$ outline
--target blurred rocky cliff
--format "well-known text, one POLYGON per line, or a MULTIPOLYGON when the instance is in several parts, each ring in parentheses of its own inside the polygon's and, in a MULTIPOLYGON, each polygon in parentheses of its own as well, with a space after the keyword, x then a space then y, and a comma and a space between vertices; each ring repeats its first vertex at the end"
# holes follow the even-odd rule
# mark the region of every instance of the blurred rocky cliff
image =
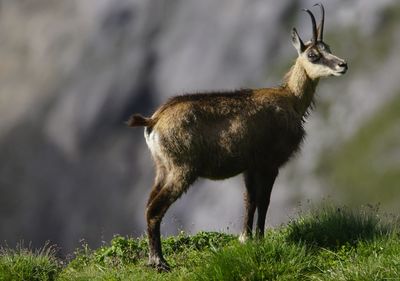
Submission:
MULTIPOLYGON (((12 245, 20 240, 33 241, 33 246, 39 246, 49 239, 67 252, 78 245, 82 237, 94 246, 116 234, 142 235, 145 231, 144 206, 152 183, 153 171, 151 159, 144 142, 142 129, 126 129, 124 122, 132 112, 138 112, 149 115, 161 103, 172 95, 205 90, 273 86, 278 84, 296 56, 290 42, 291 27, 296 26, 305 40, 311 33, 309 17, 299 9, 313 6, 313 1, 231 0, 168 0, 34 0, 1 0, 0 5, 0 240, 12 245)), ((326 196, 332 196, 350 204, 381 203, 394 209, 400 180, 400 101, 400 55, 400 5, 395 1, 345 1, 324 1, 327 12, 325 39, 334 52, 348 60, 350 69, 344 77, 321 80, 315 109, 306 125, 308 136, 302 151, 281 173, 274 190, 268 218, 270 224, 276 224, 288 219, 298 203, 308 199, 317 201, 326 196)), ((243 210, 241 177, 221 182, 200 181, 170 209, 162 227, 164 234, 171 234, 182 228, 188 231, 207 229, 236 231, 240 228, 243 210)))

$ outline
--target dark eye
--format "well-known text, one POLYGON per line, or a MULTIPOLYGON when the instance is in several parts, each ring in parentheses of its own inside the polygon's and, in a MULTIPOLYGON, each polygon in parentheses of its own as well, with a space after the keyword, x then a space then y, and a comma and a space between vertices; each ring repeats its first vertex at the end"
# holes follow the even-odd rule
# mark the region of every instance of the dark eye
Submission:
POLYGON ((309 52, 308 55, 309 60, 313 62, 319 59, 319 55, 318 54, 313 52, 309 52))

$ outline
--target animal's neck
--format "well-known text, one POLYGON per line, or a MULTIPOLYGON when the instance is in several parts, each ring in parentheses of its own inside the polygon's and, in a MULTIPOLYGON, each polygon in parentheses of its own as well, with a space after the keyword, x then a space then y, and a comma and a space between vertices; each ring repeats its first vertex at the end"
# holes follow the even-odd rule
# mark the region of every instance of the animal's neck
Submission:
POLYGON ((313 102, 315 90, 318 83, 320 79, 312 79, 308 76, 306 71, 298 58, 295 63, 285 77, 283 86, 287 88, 295 97, 295 108, 301 115, 305 115, 308 111, 313 102))

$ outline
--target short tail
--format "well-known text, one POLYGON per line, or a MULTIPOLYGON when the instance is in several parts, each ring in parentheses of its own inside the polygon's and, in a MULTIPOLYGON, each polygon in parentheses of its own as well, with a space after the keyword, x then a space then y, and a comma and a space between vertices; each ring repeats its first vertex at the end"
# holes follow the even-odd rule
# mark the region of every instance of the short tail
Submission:
POLYGON ((132 127, 145 126, 147 127, 151 125, 152 121, 151 123, 152 119, 151 118, 147 118, 142 116, 138 114, 135 114, 131 116, 126 123, 128 127, 132 127))

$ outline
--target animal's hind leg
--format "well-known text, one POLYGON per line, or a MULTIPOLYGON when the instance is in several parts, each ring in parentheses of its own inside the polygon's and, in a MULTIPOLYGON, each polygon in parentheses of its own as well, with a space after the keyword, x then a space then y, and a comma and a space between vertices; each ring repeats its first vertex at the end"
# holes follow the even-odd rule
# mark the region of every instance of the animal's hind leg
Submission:
POLYGON ((239 237, 239 241, 243 243, 249 238, 251 238, 252 234, 253 223, 254 215, 256 208, 256 191, 254 182, 254 178, 251 173, 250 173, 246 171, 244 174, 245 187, 246 189, 244 196, 245 202, 245 213, 242 233, 239 237))
POLYGON ((160 235, 160 228, 161 220, 172 203, 176 201, 195 179, 190 177, 189 178, 188 173, 182 173, 182 171, 176 172, 173 171, 168 173, 166 181, 164 185, 148 204, 146 212, 147 228, 149 243, 149 265, 156 267, 159 271, 168 271, 170 268, 168 264, 163 257, 162 253, 160 235))
POLYGON ((264 235, 265 222, 267 210, 270 202, 270 198, 274 182, 278 174, 278 169, 272 169, 267 171, 262 171, 257 172, 255 176, 256 194, 257 216, 256 236, 261 239, 264 235))
POLYGON ((165 184, 166 170, 164 166, 160 164, 157 164, 156 167, 156 175, 155 180, 153 185, 152 190, 148 198, 147 207, 151 202, 156 196, 164 185, 165 184))

